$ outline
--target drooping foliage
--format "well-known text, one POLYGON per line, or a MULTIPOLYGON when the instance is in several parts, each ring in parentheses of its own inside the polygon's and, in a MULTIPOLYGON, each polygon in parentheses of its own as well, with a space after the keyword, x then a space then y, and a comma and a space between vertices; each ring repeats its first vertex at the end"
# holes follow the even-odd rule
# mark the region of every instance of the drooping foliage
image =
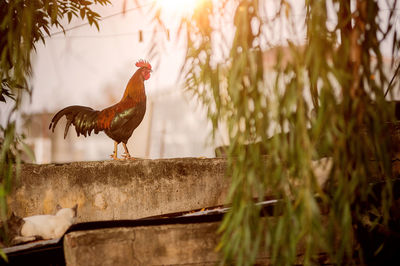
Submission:
MULTIPOLYGON (((224 253, 224 263, 235 261, 237 265, 252 265, 261 250, 270 255, 272 265, 311 264, 323 260, 339 264, 363 260, 364 250, 359 245, 358 229, 366 225, 370 230, 377 224, 387 229, 392 199, 392 147, 390 135, 393 107, 388 102, 398 84, 396 67, 400 44, 397 1, 330 0, 322 1, 307 0, 301 3, 297 1, 202 0, 190 16, 181 18, 179 30, 187 45, 185 62, 183 68, 186 89, 204 105, 212 122, 214 137, 221 129, 227 131, 230 143, 227 149, 228 169, 227 177, 233 179, 228 200, 232 205, 231 211, 225 216, 220 229, 222 238, 218 248, 224 253), (321 180, 315 170, 315 162, 326 156, 332 163, 327 180, 321 180), (269 217, 260 216, 260 206, 254 203, 271 198, 280 199, 269 217), (373 182, 381 182, 379 193, 374 190, 373 182), (385 93, 392 78, 390 93, 385 100, 385 93), (384 58, 383 51, 386 57, 392 58, 391 63, 384 58)), ((160 9, 155 15, 154 21, 162 30, 168 27, 160 9)), ((379 254, 378 248, 371 253, 379 254)))

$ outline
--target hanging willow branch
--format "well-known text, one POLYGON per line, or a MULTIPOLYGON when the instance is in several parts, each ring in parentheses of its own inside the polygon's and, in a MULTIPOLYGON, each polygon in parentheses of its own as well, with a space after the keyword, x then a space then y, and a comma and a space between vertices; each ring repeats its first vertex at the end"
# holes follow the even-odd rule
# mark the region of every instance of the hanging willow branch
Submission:
MULTIPOLYGON (((320 263, 347 264, 358 263, 378 255, 384 243, 381 239, 377 247, 363 245, 362 238, 374 231, 373 224, 389 230, 390 210, 392 203, 392 162, 393 146, 388 133, 391 129, 387 122, 393 119, 392 109, 385 101, 384 88, 391 85, 380 48, 385 41, 399 43, 394 13, 397 7, 397 1, 387 1, 385 6, 377 1, 344 1, 332 0, 320 1, 306 0, 302 7, 295 1, 204 0, 189 18, 181 20, 180 31, 187 44, 186 56, 183 68, 186 89, 207 108, 214 136, 224 129, 229 137, 227 175, 232 183, 228 199, 232 206, 231 211, 225 216, 220 228, 221 238, 218 248, 222 253, 222 264, 253 265, 259 253, 266 254, 271 265, 314 264, 320 263), (276 205, 271 216, 261 218, 259 206, 254 203, 271 197, 278 198, 285 204, 276 205), (323 183, 315 171, 315 167, 321 160, 330 162, 327 178, 323 183), (379 191, 371 184, 379 181, 379 191)), ((160 9, 154 20, 161 27, 165 27, 160 9)), ((399 47, 393 45, 392 57, 397 56, 399 47)))
POLYGON ((386 91, 384 95, 385 98, 390 90, 391 90, 392 86, 393 83, 396 77, 398 76, 400 68, 400 63, 399 63, 394 73, 394 74, 389 83, 386 91))

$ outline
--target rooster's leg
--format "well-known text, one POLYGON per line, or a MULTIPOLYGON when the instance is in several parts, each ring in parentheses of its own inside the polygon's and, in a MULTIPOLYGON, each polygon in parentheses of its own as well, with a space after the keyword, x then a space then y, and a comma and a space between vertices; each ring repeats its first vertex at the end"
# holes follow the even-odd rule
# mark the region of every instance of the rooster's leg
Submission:
POLYGON ((114 151, 112 155, 109 156, 115 160, 120 160, 117 156, 117 148, 118 144, 115 140, 114 145, 114 151))
POLYGON ((124 157, 126 159, 132 159, 134 158, 130 156, 128 149, 125 143, 122 143, 123 146, 125 150, 125 153, 121 156, 124 157))

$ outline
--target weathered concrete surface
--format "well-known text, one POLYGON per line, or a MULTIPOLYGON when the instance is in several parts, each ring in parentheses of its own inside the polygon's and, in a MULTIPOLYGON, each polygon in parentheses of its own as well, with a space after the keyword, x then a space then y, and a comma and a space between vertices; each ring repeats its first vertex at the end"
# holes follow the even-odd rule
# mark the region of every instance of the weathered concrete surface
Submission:
MULTIPOLYGON (((83 265, 87 266, 94 265, 108 265, 113 266, 124 265, 218 265, 222 257, 221 253, 216 250, 220 240, 218 232, 220 222, 203 222, 201 223, 192 223, 176 224, 112 228, 71 232, 65 235, 63 245, 65 257, 66 265, 71 266, 83 265)), ((256 258, 256 265, 271 265, 270 256, 262 247, 256 258)), ((305 245, 299 245, 297 252, 296 265, 301 265, 303 261, 304 249, 305 245)), ((321 256, 320 263, 324 262, 321 256)))
MULTIPOLYGON (((208 159, 196 158, 181 158, 178 159, 119 161, 78 162, 63 164, 36 165, 32 164, 23 165, 20 179, 8 199, 9 209, 21 217, 39 214, 48 214, 55 213, 57 203, 63 207, 71 207, 78 203, 78 213, 77 222, 130 219, 136 219, 169 213, 181 212, 226 204, 226 197, 230 186, 229 178, 225 177, 227 159, 217 158, 208 159)), ((325 158, 312 162, 318 181, 321 185, 325 183, 332 165, 331 159, 325 158)))
POLYGON ((64 239, 64 251, 66 264, 70 266, 81 265, 189 265, 187 264, 203 265, 207 264, 214 265, 219 261, 219 255, 215 250, 219 240, 217 233, 219 223, 201 223, 199 224, 180 224, 125 228, 102 229, 78 232, 72 232, 66 235, 64 239))
POLYGON ((63 164, 36 165, 28 164, 22 166, 21 178, 8 199, 9 208, 18 215, 24 217, 31 215, 54 213, 57 203, 64 207, 70 207, 78 203, 78 213, 77 222, 122 219, 136 219, 150 216, 196 209, 205 207, 225 204, 225 199, 229 186, 229 180, 225 177, 226 159, 209 159, 187 158, 182 159, 146 160, 120 161, 78 162, 63 164))

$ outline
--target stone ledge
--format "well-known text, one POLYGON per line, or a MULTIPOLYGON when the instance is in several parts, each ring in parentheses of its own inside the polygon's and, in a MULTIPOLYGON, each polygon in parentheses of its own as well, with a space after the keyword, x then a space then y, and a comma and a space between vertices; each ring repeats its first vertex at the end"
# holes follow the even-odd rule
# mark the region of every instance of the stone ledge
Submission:
POLYGON ((70 207, 78 203, 78 222, 127 219, 135 219, 169 213, 186 211, 209 206, 223 205, 229 188, 229 181, 225 176, 226 160, 217 158, 210 159, 188 158, 175 159, 119 161, 79 162, 60 164, 54 164, 42 165, 26 164, 22 166, 21 177, 8 199, 9 208, 19 216, 24 217, 37 214, 45 214, 54 213, 57 203, 64 207, 70 207))
POLYGON ((78 232, 72 232, 66 235, 64 239, 64 249, 66 264, 71 266, 76 265, 182 265, 195 264, 202 265, 206 264, 215 265, 219 261, 219 257, 215 250, 219 240, 217 233, 219 223, 203 223, 199 224, 181 224, 165 225, 144 227, 103 229, 78 232))

